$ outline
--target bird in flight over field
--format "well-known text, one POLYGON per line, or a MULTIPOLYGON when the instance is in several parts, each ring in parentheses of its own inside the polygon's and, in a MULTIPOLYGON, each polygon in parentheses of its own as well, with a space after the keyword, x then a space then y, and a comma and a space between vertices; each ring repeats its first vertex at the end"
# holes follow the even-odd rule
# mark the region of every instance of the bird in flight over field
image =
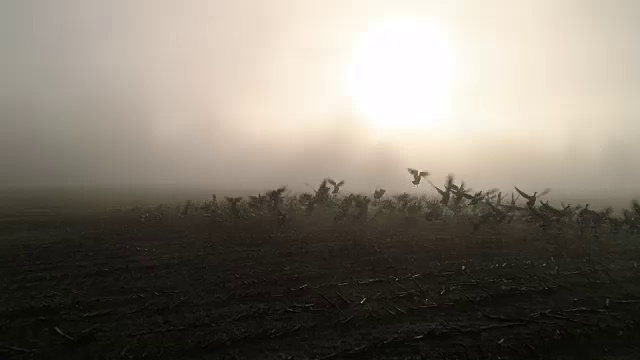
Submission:
POLYGON ((334 186, 332 187, 334 188, 332 193, 334 194, 338 194, 340 187, 344 185, 345 181, 343 180, 339 182, 334 181, 336 180, 331 179, 327 179, 327 181, 330 185, 334 186))
POLYGON ((515 190, 524 198, 527 199, 527 205, 532 206, 534 206, 537 200, 538 196, 543 196, 550 192, 550 189, 545 189, 542 193, 538 194, 538 192, 534 192, 533 195, 529 195, 521 190, 516 186, 514 185, 515 190))
POLYGON ((416 187, 420 185, 421 179, 426 177, 430 175, 431 174, 427 171, 421 170, 423 171, 419 171, 413 168, 407 168, 408 172, 412 175, 414 179, 412 182, 416 187))

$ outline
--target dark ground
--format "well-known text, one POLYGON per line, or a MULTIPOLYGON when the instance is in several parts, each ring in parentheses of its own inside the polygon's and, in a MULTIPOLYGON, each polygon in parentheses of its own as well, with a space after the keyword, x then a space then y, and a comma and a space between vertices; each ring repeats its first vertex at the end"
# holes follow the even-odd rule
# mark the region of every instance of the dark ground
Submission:
POLYGON ((601 239, 574 235, 540 235, 536 229, 514 224, 470 235, 470 227, 443 223, 343 225, 297 220, 286 229, 277 232, 271 223, 221 224, 201 215, 184 217, 169 216, 162 221, 141 222, 135 213, 105 213, 53 215, 49 213, 5 218, 0 224, 0 359, 223 359, 384 359, 640 359, 640 272, 636 262, 640 257, 640 238, 605 234, 601 239))

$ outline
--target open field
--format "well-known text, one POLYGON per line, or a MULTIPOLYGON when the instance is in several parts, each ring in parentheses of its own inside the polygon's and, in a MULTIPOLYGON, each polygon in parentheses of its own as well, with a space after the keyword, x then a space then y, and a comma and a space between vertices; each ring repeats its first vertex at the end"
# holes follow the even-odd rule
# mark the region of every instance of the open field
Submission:
POLYGON ((336 223, 320 216, 298 218, 281 229, 268 217, 233 223, 195 214, 182 217, 172 213, 152 221, 142 221, 134 211, 69 213, 44 211, 4 218, 0 230, 0 359, 92 358, 129 359, 307 359, 435 358, 440 359, 640 359, 640 238, 624 233, 581 236, 572 231, 543 233, 534 225, 516 223, 483 229, 472 236, 470 225, 451 221, 406 223, 397 217, 361 224, 336 223))

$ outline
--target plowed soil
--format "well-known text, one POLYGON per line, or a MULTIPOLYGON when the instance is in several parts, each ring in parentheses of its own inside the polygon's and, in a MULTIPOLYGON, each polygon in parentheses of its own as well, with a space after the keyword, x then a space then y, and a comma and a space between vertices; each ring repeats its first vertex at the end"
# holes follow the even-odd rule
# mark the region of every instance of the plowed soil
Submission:
POLYGON ((640 239, 626 234, 602 234, 598 237, 576 235, 572 231, 544 233, 527 224, 512 224, 471 234, 471 226, 463 223, 421 222, 409 225, 399 220, 365 224, 338 224, 317 219, 299 219, 279 230, 270 219, 233 224, 221 223, 201 215, 174 217, 142 222, 135 213, 98 213, 90 215, 40 216, 6 219, 0 225, 0 358, 23 359, 499 359, 640 359, 640 239))

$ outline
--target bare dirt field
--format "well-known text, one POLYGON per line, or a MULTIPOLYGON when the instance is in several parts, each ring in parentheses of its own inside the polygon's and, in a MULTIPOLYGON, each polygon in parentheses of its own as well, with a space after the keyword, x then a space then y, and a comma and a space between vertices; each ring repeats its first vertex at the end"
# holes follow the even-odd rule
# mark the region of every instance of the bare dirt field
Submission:
POLYGON ((87 215, 76 214, 5 217, 0 226, 0 358, 6 359, 387 359, 639 359, 640 355, 640 240, 627 235, 578 236, 570 232, 541 234, 535 227, 511 224, 471 234, 467 224, 434 222, 404 223, 400 221, 351 225, 303 218, 278 231, 272 223, 255 220, 237 224, 221 223, 204 216, 166 216, 163 220, 141 222, 136 213, 95 212, 87 215))

